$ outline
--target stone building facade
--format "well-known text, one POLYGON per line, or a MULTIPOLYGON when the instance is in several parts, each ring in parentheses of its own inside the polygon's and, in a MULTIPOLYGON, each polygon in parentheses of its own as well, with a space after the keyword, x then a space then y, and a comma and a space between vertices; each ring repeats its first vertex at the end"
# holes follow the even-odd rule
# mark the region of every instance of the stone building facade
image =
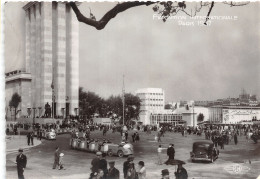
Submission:
POLYGON ((13 93, 16 92, 22 97, 22 101, 20 105, 20 111, 19 116, 25 116, 34 117, 31 115, 38 116, 43 116, 45 112, 45 104, 49 103, 54 112, 54 116, 78 115, 78 99, 79 77, 79 25, 76 17, 70 6, 62 2, 28 2, 23 8, 25 12, 25 27, 26 31, 25 38, 25 69, 12 72, 6 73, 6 99, 7 107, 13 93))

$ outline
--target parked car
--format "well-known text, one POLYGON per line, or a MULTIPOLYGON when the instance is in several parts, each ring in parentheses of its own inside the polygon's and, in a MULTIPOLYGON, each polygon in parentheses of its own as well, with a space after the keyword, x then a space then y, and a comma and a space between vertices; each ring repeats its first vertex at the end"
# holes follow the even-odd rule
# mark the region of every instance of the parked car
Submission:
POLYGON ((99 151, 103 153, 105 153, 109 156, 113 156, 114 155, 120 157, 131 155, 133 155, 134 151, 133 150, 133 146, 132 144, 123 142, 119 144, 115 144, 108 141, 94 140, 92 139, 88 140, 84 138, 71 138, 70 143, 71 148, 74 149, 81 150, 89 152, 95 152, 99 151))
POLYGON ((195 142, 193 143, 192 152, 190 152, 190 155, 192 162, 199 161, 208 161, 212 163, 217 159, 219 154, 219 150, 215 148, 213 143, 211 142, 205 141, 201 141, 199 142, 195 142))

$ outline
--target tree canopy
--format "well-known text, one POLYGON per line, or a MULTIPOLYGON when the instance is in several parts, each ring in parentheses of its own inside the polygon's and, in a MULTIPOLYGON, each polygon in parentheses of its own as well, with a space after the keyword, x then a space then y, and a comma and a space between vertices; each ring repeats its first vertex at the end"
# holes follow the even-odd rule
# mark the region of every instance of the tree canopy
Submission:
MULTIPOLYGON (((86 91, 85 92, 81 86, 79 89, 79 101, 80 115, 82 115, 89 119, 93 118, 95 114, 101 117, 119 118, 121 119, 123 115, 123 107, 122 96, 119 95, 115 96, 111 95, 108 99, 104 99, 102 98, 98 95, 93 92, 86 91)), ((130 93, 126 93, 125 96, 125 120, 127 121, 131 119, 137 119, 140 111, 140 106, 141 100, 136 96, 130 93)))
POLYGON ((18 93, 14 93, 12 96, 11 101, 10 99, 9 104, 10 108, 14 108, 15 110, 15 119, 16 121, 16 116, 20 110, 17 110, 18 107, 20 102, 21 102, 21 97, 18 93))

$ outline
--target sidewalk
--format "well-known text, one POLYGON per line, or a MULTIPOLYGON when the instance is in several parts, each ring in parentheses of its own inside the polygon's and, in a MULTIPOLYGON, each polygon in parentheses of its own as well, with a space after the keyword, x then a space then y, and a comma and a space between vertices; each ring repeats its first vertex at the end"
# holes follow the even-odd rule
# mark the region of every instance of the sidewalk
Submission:
POLYGON ((32 145, 28 146, 27 141, 27 137, 22 135, 18 136, 20 135, 9 135, 11 136, 6 136, 6 140, 5 138, 6 144, 6 154, 15 153, 13 152, 18 152, 18 149, 21 148, 24 150, 28 150, 30 148, 37 146, 41 144, 41 141, 36 139, 35 137, 33 141, 34 143, 33 147, 32 145))

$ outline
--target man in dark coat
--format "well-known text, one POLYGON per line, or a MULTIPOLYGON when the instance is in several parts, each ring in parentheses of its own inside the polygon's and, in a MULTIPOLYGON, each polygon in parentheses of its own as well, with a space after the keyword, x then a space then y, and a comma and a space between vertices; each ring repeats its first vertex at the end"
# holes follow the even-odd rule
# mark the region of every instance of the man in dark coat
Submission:
POLYGON ((134 158, 134 157, 130 155, 129 157, 128 155, 127 161, 124 162, 123 167, 124 178, 126 178, 128 169, 129 169, 129 165, 131 161, 132 162, 134 158))
POLYGON ((54 168, 55 170, 57 165, 59 169, 59 158, 60 156, 59 147, 56 147, 56 149, 54 155, 54 159, 53 170, 54 168))
POLYGON ((94 158, 91 162, 92 167, 91 170, 93 174, 96 172, 98 172, 98 169, 100 169, 100 161, 102 153, 101 152, 97 152, 96 154, 96 158, 94 158))
POLYGON ((186 169, 182 167, 182 164, 179 164, 176 172, 175 173, 176 179, 187 179, 188 177, 188 175, 186 169))
POLYGON ((169 158, 168 159, 165 163, 166 165, 167 163, 167 165, 171 163, 172 160, 174 160, 175 154, 174 144, 170 144, 170 145, 167 150, 167 154, 169 158))
POLYGON ((99 169, 102 169, 104 173, 104 178, 106 178, 107 172, 108 171, 106 158, 104 157, 106 157, 106 153, 102 153, 102 157, 99 162, 99 169))
POLYGON ((34 137, 34 132, 32 131, 30 135, 31 144, 34 145, 33 141, 34 137))
POLYGON ((27 141, 28 145, 30 145, 30 141, 31 135, 29 131, 27 134, 27 141))
POLYGON ((21 149, 19 149, 19 153, 16 158, 17 168, 18 175, 18 179, 24 179, 24 174, 23 176, 24 170, 26 167, 27 162, 27 158, 26 155, 23 154, 23 150, 21 149))
POLYGON ((106 179, 119 179, 120 174, 119 170, 114 167, 115 166, 115 162, 114 161, 110 161, 112 162, 109 162, 109 165, 110 169, 109 167, 106 179))
POLYGON ((236 132, 234 135, 234 140, 236 146, 238 142, 237 136, 236 132))

